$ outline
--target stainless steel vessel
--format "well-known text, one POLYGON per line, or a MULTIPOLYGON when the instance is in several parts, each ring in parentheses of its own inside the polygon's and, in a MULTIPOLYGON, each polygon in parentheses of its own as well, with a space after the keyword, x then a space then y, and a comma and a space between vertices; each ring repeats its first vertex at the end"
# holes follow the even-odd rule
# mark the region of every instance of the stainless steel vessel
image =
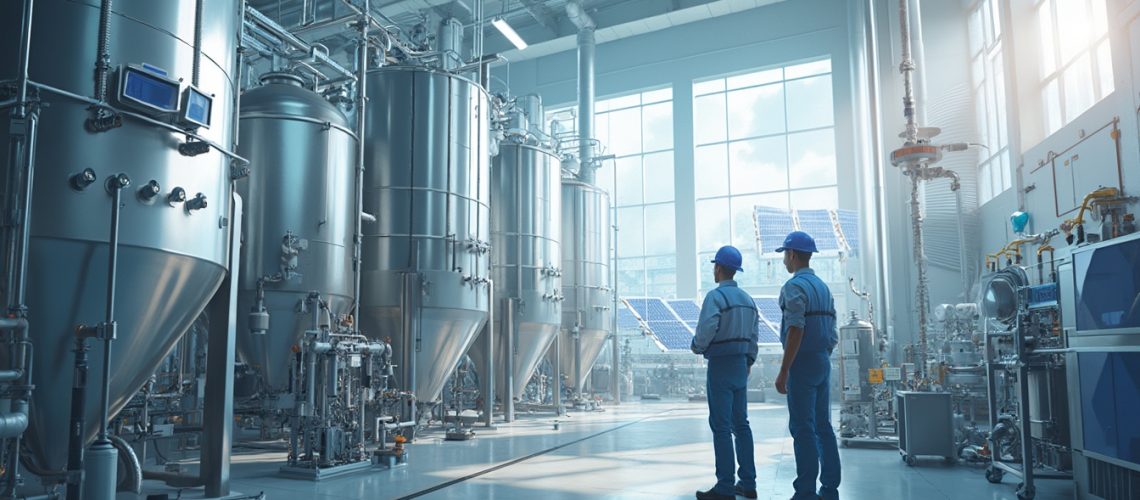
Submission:
MULTIPOLYGON (((513 394, 520 395, 544 354, 558 334, 561 323, 561 254, 559 244, 562 220, 560 161, 552 152, 539 147, 508 142, 500 145, 499 155, 494 158, 491 173, 491 198, 492 272, 496 301, 495 372, 496 392, 501 398, 505 393, 507 355, 512 356, 512 370, 513 394), (508 318, 502 300, 515 300, 514 318, 508 318), (507 353, 507 343, 502 336, 508 331, 513 332, 513 352, 507 353), (514 321, 514 329, 504 326, 507 321, 514 321)), ((484 342, 476 341, 469 352, 477 366, 483 366, 484 342)))
POLYGON ((489 220, 489 104, 486 92, 475 83, 460 76, 426 68, 393 66, 370 71, 367 90, 369 97, 366 116, 364 210, 377 216, 378 222, 364 224, 363 271, 361 298, 362 332, 375 338, 391 338, 398 372, 395 385, 413 392, 421 403, 435 400, 460 357, 466 352, 488 316, 490 227, 489 220))
POLYGON ((868 376, 868 370, 876 367, 875 363, 874 326, 870 323, 859 318, 853 311, 847 323, 839 328, 840 343, 839 348, 839 355, 840 379, 842 387, 841 400, 845 402, 868 402, 872 400, 872 389, 868 376))
POLYGON ((246 92, 241 99, 239 153, 253 164, 249 177, 236 184, 245 201, 243 230, 245 234, 242 259, 239 311, 252 313, 249 325, 239 324, 237 347, 244 361, 258 370, 265 388, 272 393, 286 389, 292 349, 312 322, 305 301, 310 292, 319 292, 334 315, 349 314, 353 297, 353 259, 355 137, 346 118, 334 105, 302 86, 302 78, 286 74, 269 74, 262 78, 264 85, 246 92), (258 301, 259 288, 264 299, 258 301))
MULTIPOLYGON (((91 116, 90 103, 42 88, 38 96, 47 105, 40 114, 33 197, 27 298, 34 351, 34 390, 26 442, 38 467, 58 471, 66 468, 69 410, 75 326, 104 321, 111 201, 103 181, 122 172, 133 182, 122 198, 117 281, 117 337, 113 342, 109 405, 111 416, 118 412, 147 379, 203 309, 226 273, 230 206, 230 161, 213 148, 196 156, 183 156, 177 148, 186 136, 127 116, 120 127, 97 133, 85 131, 85 121, 91 116), (97 179, 82 189, 73 188, 71 178, 88 167, 97 179), (187 194, 185 202, 166 198, 177 187, 187 194), (158 185, 157 196, 148 200, 144 191, 158 185)), ((195 0, 138 1, 115 2, 109 25, 110 102, 125 108, 115 97, 125 65, 148 65, 150 75, 164 71, 184 91, 194 72, 195 0)), ((101 4, 96 1, 40 0, 36 2, 31 45, 30 74, 32 80, 82 97, 93 97, 101 4)), ((198 88, 214 97, 209 126, 198 133, 228 148, 232 142, 236 61, 240 22, 239 3, 226 0, 205 0, 198 88)), ((0 81, 15 77, 22 2, 0 2, 0 81)), ((99 424, 103 341, 90 341, 90 375, 86 408, 86 436, 92 439, 99 424)), ((8 120, 0 120, 0 141, 8 142, 8 120)))
POLYGON ((613 330, 613 292, 610 282, 610 206, 608 193, 590 184, 571 179, 562 179, 562 248, 563 271, 562 283, 565 300, 562 306, 562 332, 560 336, 560 369, 569 381, 568 386, 577 389, 581 388, 598 357, 608 336, 613 330))

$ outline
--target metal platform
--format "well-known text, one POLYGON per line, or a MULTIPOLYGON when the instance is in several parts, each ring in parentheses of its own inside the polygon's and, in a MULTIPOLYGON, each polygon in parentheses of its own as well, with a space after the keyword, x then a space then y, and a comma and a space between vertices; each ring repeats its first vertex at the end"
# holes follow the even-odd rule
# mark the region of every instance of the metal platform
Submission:
POLYGON ((371 460, 362 461, 330 467, 306 468, 303 467, 283 466, 279 469, 279 474, 289 477, 314 481, 319 481, 348 474, 372 468, 373 464, 371 460))

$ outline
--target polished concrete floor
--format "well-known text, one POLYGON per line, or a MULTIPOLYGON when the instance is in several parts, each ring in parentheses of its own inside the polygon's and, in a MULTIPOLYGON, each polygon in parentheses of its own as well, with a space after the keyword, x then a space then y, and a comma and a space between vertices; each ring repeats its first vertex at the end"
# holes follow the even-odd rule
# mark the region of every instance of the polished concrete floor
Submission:
MULTIPOLYGON (((707 410, 703 404, 661 401, 608 407, 604 412, 578 413, 556 418, 551 415, 524 415, 514 424, 503 424, 493 431, 480 431, 476 439, 465 442, 445 442, 439 434, 429 434, 410 446, 409 465, 391 470, 374 469, 317 483, 278 476, 282 453, 251 450, 236 444, 232 477, 233 490, 249 494, 264 492, 268 499, 481 499, 692 498, 694 491, 714 484, 711 437, 707 424, 707 410)), ((839 492, 844 499, 1015 499, 1016 479, 1008 475, 1003 485, 988 484, 980 467, 944 464, 939 461, 922 462, 916 467, 906 467, 895 450, 841 448, 844 478, 839 492)), ((750 408, 758 472, 760 499, 785 499, 791 496, 795 469, 791 441, 786 428, 786 410, 782 404, 753 403, 750 408)), ((1038 500, 1072 499, 1072 483, 1067 481, 1039 482, 1038 500)))

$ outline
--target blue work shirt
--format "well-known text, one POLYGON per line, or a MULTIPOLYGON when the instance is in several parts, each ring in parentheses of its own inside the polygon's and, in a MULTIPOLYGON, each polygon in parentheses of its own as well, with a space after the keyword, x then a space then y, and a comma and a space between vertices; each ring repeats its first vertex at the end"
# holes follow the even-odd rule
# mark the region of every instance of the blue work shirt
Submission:
POLYGON ((725 280, 720 282, 717 288, 706 294, 703 302, 695 335, 692 342, 692 351, 709 359, 716 357, 743 354, 747 355, 750 366, 756 360, 758 350, 759 328, 759 317, 754 301, 748 293, 740 289, 734 280, 725 280))
POLYGON ((780 338, 782 344, 786 343, 789 327, 801 327, 804 333, 797 356, 797 361, 803 354, 812 355, 817 354, 827 357, 838 341, 834 301, 829 288, 815 273, 812 269, 805 267, 795 272, 782 288, 779 297, 779 304, 782 311, 780 338))

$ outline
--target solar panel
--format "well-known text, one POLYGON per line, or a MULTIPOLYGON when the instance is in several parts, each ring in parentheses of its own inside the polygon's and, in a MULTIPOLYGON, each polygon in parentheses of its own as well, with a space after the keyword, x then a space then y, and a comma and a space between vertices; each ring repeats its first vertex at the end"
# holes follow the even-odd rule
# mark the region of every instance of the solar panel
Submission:
POLYGON ((759 233, 760 245, 759 250, 761 254, 774 252, 783 242, 787 234, 795 230, 794 222, 791 213, 781 209, 770 207, 756 206, 755 211, 755 218, 759 233))
POLYGON ((800 230, 805 232, 812 236, 819 251, 835 251, 839 250, 838 240, 835 234, 835 229, 827 210, 801 210, 797 211, 800 230))
POLYGON ((779 334, 774 328, 762 320, 759 325, 759 343, 763 344, 770 343, 780 343, 779 334))
POLYGON ((841 230, 847 242, 851 247, 849 250, 850 255, 856 255, 859 247, 859 228, 858 213, 853 210, 837 210, 837 216, 841 230))
POLYGON ((768 321, 775 324, 779 324, 782 319, 782 313, 779 306, 778 298, 774 297, 753 297, 754 302, 761 316, 768 321))
POLYGON ((674 320, 669 321, 649 321, 648 325, 652 333, 667 350, 676 351, 686 351, 690 349, 693 335, 689 329, 684 323, 674 320))
POLYGON ((691 322, 695 324, 699 318, 700 312, 700 307, 695 300, 687 299, 682 299, 680 300, 672 300, 668 301, 668 304, 682 321, 687 323, 691 322))
POLYGON ((627 298, 626 301, 643 321, 676 321, 677 318, 669 307, 659 298, 627 298))
POLYGON ((623 329, 636 329, 640 327, 640 323, 636 316, 627 308, 621 308, 618 312, 618 328, 623 329))

